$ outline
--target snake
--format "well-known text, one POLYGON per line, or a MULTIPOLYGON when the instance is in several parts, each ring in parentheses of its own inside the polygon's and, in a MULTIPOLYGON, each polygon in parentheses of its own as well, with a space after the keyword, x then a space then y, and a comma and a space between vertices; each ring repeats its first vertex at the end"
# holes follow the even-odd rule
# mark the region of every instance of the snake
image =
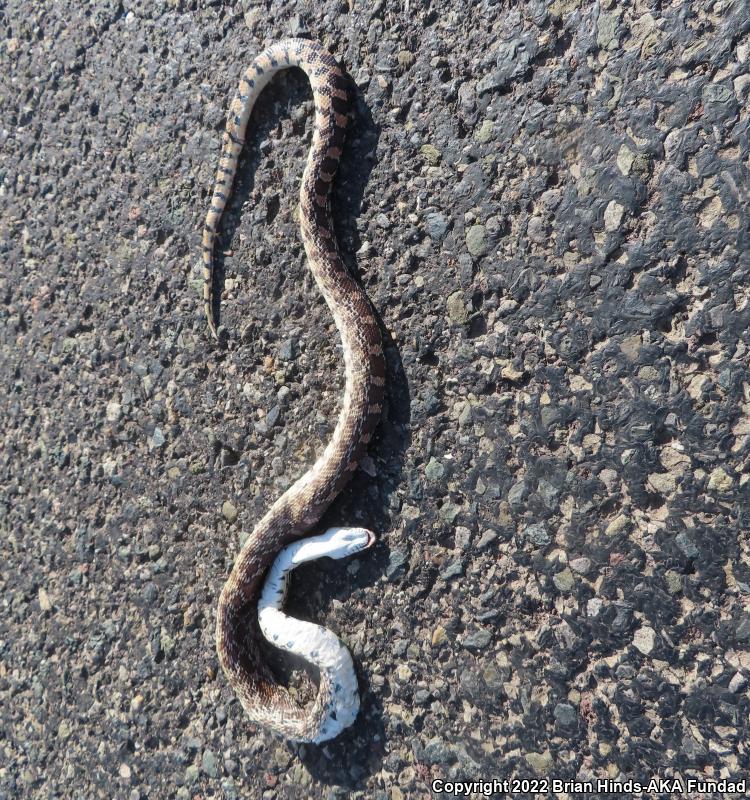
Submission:
POLYGON ((359 528, 332 529, 317 537, 311 533, 358 466, 380 420, 383 408, 386 366, 379 323, 369 299, 342 261, 331 212, 331 190, 342 152, 352 104, 352 85, 334 58, 318 41, 295 38, 272 43, 246 68, 229 109, 216 178, 202 236, 203 294, 207 323, 213 336, 220 339, 213 306, 214 249, 219 223, 231 191, 250 116, 257 97, 278 71, 299 67, 309 78, 314 102, 313 134, 299 192, 300 230, 309 269, 329 309, 341 339, 345 378, 343 397, 334 431, 314 463, 276 500, 256 524, 240 550, 220 594, 216 616, 215 642, 219 663, 247 716, 256 724, 288 740, 318 744, 335 737, 356 718, 359 706, 356 675, 348 650, 333 633, 321 627, 285 616, 280 610, 289 572, 301 562, 324 556, 342 558, 369 547, 375 539, 373 532, 359 528), (276 677, 265 654, 269 643, 303 658, 319 672, 317 692, 312 702, 302 705, 276 677))

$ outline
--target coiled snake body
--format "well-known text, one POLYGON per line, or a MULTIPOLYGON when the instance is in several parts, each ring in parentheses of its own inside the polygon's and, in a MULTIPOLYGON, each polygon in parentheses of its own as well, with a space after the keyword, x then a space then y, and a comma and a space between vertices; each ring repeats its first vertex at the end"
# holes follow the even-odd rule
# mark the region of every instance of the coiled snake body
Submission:
POLYGON ((212 303, 213 250, 218 224, 228 198, 255 98, 275 73, 288 67, 302 67, 311 82, 315 108, 314 133, 300 189, 301 232, 309 267, 329 307, 341 337, 345 369, 345 389, 341 410, 332 438, 311 468, 274 503, 248 537, 222 590, 217 611, 216 646, 222 668, 250 718, 288 738, 316 743, 333 737, 356 717, 359 701, 351 659, 342 644, 328 631, 284 616, 278 612, 287 571, 301 561, 327 554, 338 559, 370 545, 374 537, 361 529, 337 529, 282 550, 314 527, 356 468, 380 418, 385 378, 385 366, 380 331, 368 298, 348 272, 339 255, 330 210, 330 189, 341 155, 350 104, 349 84, 333 58, 319 43, 292 38, 269 46, 246 70, 230 108, 219 167, 203 235, 204 296, 207 319, 212 332, 217 335, 212 303), (263 598, 260 626, 275 642, 313 662, 320 670, 319 692, 309 709, 300 707, 277 681, 264 661, 260 647, 261 633, 255 611, 263 579, 278 556, 263 598))

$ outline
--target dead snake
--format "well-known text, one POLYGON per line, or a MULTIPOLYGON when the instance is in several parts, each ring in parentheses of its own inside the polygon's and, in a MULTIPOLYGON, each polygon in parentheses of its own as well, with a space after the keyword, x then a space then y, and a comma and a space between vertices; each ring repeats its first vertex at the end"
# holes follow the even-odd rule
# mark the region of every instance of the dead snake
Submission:
MULTIPOLYGON (((341 410, 332 438, 311 468, 282 495, 256 525, 236 559, 230 575, 221 592, 217 611, 216 646, 221 666, 250 719, 292 740, 317 742, 331 738, 356 717, 359 701, 354 678, 354 696, 341 705, 342 681, 326 666, 336 644, 321 633, 325 654, 317 651, 313 628, 339 641, 325 629, 272 613, 280 604, 286 582, 286 571, 302 560, 323 555, 342 557, 372 544, 372 534, 361 529, 333 530, 309 546, 302 557, 283 548, 311 531, 355 470, 381 416, 385 377, 385 366, 380 329, 367 296, 350 275, 340 257, 330 210, 331 185, 341 156, 351 101, 349 84, 333 57, 318 43, 297 38, 274 43, 255 59, 240 81, 238 92, 230 107, 217 176, 203 234, 203 266, 205 310, 210 330, 217 336, 212 300, 213 280, 213 252, 218 224, 230 193, 252 108, 259 93, 277 71, 290 67, 301 67, 311 82, 315 108, 313 137, 300 189, 301 234, 310 269, 333 317, 342 340, 345 371, 345 389, 341 410), (256 609, 263 580, 277 556, 279 560, 262 611, 271 634, 293 634, 277 644, 302 655, 321 669, 318 693, 310 708, 302 708, 275 678, 263 657, 256 609)), ((351 682, 353 668, 350 661, 342 666, 344 683, 351 682)))

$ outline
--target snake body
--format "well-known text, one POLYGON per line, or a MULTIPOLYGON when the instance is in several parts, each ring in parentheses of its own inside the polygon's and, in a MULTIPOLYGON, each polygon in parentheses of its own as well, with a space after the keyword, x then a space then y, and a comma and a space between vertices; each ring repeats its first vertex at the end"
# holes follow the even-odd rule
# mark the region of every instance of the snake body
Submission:
MULTIPOLYGON (((276 72, 289 67, 299 67, 309 76, 316 110, 312 141, 300 188, 301 233, 309 267, 333 317, 342 341, 345 370, 344 397, 335 430, 325 449, 310 468, 272 506, 258 522, 239 553, 219 598, 216 628, 216 645, 220 664, 250 719, 292 740, 321 742, 339 732, 334 723, 340 703, 336 690, 336 677, 321 663, 318 693, 310 707, 302 708, 276 679, 264 660, 256 609, 261 585, 272 563, 286 546, 310 532, 358 466, 381 415, 385 378, 385 365, 380 330, 368 298, 348 272, 340 257, 330 210, 330 191, 342 151, 351 99, 348 82, 332 56, 319 43, 294 38, 274 43, 258 56, 244 74, 230 108, 219 166, 203 237, 204 297, 208 324, 215 337, 218 333, 212 308, 213 251, 218 225, 230 192, 251 111, 258 95, 276 72)), ((313 649, 301 654, 314 662, 313 649)), ((288 626, 289 617, 276 621, 288 626)))
POLYGON ((285 547, 277 557, 267 576, 258 604, 258 620, 263 633, 272 644, 304 659, 317 667, 330 699, 325 706, 325 712, 312 742, 319 743, 335 737, 355 721, 359 709, 359 695, 356 675, 350 653, 336 635, 323 627, 287 616, 281 610, 287 587, 288 574, 299 564, 323 557, 343 558, 370 547, 375 541, 373 532, 360 528, 332 528, 320 536, 304 538, 285 547))

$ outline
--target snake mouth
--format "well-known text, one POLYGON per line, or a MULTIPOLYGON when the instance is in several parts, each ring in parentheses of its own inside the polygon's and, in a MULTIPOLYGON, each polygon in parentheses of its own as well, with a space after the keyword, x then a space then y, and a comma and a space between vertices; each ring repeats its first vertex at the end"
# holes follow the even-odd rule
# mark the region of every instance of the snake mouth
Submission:
POLYGON ((368 530, 367 533, 368 536, 367 543, 365 544, 363 549, 367 549, 374 545, 377 540, 376 536, 373 532, 368 530))

